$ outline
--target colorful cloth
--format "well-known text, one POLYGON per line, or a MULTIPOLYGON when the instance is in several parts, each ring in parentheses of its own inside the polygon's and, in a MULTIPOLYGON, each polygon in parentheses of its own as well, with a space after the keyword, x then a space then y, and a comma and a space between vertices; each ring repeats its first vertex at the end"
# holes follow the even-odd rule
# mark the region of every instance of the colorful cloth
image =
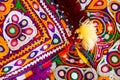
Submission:
POLYGON ((94 63, 94 65, 92 68, 87 66, 79 57, 77 53, 68 49, 74 47, 69 45, 70 41, 69 36, 72 36, 71 31, 70 31, 73 27, 72 25, 76 26, 76 22, 71 25, 71 21, 69 22, 67 18, 66 12, 62 11, 62 8, 54 1, 56 0, 0 0, 0 80, 120 80, 120 19, 119 0, 80 0, 81 10, 84 10, 87 14, 91 21, 93 21, 96 26, 97 30, 97 34, 99 38, 98 42, 95 46, 93 50, 87 52, 88 54, 92 59, 94 63))

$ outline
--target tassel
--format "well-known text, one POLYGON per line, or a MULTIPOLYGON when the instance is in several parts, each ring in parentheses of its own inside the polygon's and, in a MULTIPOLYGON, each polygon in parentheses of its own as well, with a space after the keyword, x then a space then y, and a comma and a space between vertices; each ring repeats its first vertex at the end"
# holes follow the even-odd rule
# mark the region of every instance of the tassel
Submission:
POLYGON ((81 26, 74 32, 78 34, 78 39, 79 37, 82 41, 81 43, 82 47, 86 50, 89 50, 93 48, 96 43, 98 39, 97 37, 95 25, 94 26, 93 22, 88 19, 84 21, 81 25, 81 26))

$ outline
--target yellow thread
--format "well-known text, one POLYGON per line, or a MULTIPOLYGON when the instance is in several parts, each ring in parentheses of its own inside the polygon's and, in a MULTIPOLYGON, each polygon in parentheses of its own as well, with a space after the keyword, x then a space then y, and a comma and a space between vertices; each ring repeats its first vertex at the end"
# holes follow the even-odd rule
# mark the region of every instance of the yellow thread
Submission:
POLYGON ((77 47, 75 48, 79 56, 82 60, 83 62, 89 66, 91 66, 88 60, 80 51, 77 47))

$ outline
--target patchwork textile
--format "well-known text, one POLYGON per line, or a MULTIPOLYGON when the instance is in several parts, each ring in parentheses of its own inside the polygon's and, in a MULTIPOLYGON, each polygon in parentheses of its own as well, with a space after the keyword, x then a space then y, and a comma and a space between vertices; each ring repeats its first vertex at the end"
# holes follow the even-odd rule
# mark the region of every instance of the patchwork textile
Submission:
POLYGON ((99 39, 95 46, 93 50, 88 51, 88 55, 92 58, 93 63, 94 61, 94 65, 93 67, 89 67, 81 60, 76 52, 69 51, 70 43, 70 41, 69 36, 73 34, 71 34, 71 30, 73 27, 69 22, 63 11, 58 7, 61 5, 56 4, 55 0, 0 0, 0 80, 120 80, 120 1, 118 0, 79 0, 79 3, 81 7, 81 10, 85 11, 90 19, 96 26, 97 30, 97 34, 99 39))

